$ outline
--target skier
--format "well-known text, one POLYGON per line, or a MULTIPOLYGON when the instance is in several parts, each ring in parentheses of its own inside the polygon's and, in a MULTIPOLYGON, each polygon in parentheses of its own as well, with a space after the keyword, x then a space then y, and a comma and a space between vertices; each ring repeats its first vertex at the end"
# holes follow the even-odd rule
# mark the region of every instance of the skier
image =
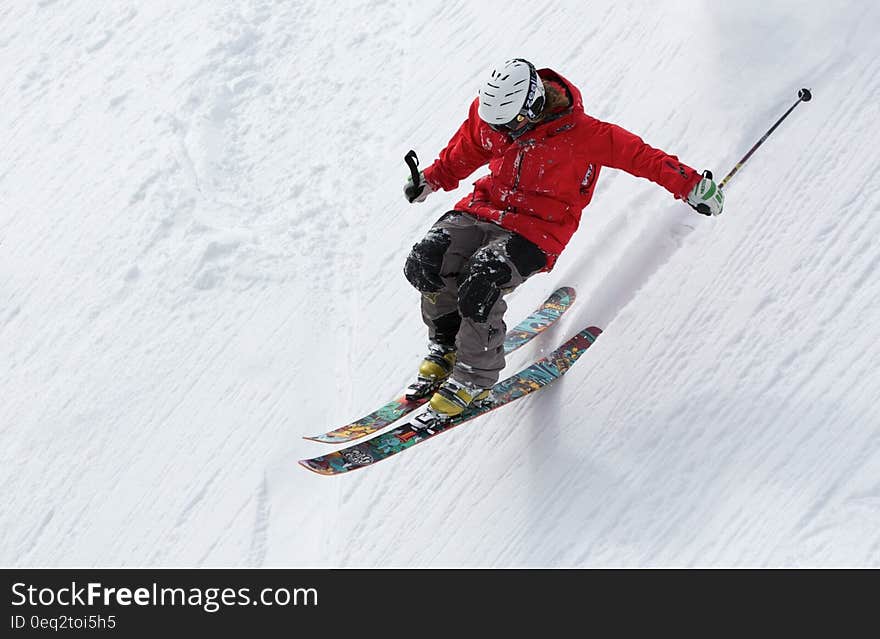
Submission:
POLYGON ((503 319, 507 306, 503 297, 536 273, 551 270, 579 223, 583 208, 590 202, 602 167, 616 168, 653 181, 695 208, 699 205, 703 214, 720 215, 724 196, 710 177, 704 177, 674 156, 654 148, 621 127, 595 119, 585 113, 579 89, 552 69, 537 69, 527 60, 513 59, 494 69, 481 87, 464 122, 433 164, 419 173, 417 185, 410 176, 403 190, 408 202, 422 203, 432 192, 456 190, 460 182, 488 162, 490 174, 474 182, 474 191, 438 220, 408 256, 404 270, 406 278, 421 294, 421 313, 429 332, 429 353, 420 366, 417 381, 407 389, 411 399, 432 394, 427 419, 451 419, 474 403, 491 401, 491 389, 505 365, 503 347, 506 329, 503 319))

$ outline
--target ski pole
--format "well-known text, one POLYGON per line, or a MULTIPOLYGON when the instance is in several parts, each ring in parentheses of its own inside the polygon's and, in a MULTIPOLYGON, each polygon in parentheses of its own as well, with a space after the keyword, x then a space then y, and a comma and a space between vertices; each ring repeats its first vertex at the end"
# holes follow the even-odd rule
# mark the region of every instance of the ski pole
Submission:
MULTIPOLYGON (((754 153, 767 139, 790 113, 802 102, 808 102, 812 99, 811 91, 806 88, 801 88, 798 93, 798 99, 745 155, 721 181, 718 186, 722 191, 724 187, 754 153)), ((706 215, 710 215, 709 207, 705 204, 698 204, 695 208, 700 213, 706 215)), ((703 172, 703 176, 712 179, 713 177, 711 170, 707 170, 703 172)))
MULTIPOLYGON (((811 91, 806 88, 801 88, 798 93, 798 99, 779 119, 747 153, 722 180, 718 186, 721 190, 753 154, 767 139, 775 130, 801 102, 808 102, 812 99, 811 91)), ((709 176, 711 180, 711 173, 709 176)))

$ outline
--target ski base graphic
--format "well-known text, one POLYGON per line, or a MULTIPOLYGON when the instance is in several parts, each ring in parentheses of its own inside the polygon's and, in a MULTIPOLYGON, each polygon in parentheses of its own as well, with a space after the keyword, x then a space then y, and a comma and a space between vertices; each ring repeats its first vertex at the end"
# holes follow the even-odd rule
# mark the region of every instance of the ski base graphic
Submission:
POLYGON ((300 461, 301 465, 314 472, 325 475, 337 475, 368 466, 401 452, 452 428, 512 402, 545 387, 566 373, 577 360, 595 341, 602 332, 599 328, 590 327, 581 331, 552 353, 492 387, 495 400, 491 405, 468 410, 455 419, 440 423, 429 429, 406 423, 371 439, 328 454, 300 461))

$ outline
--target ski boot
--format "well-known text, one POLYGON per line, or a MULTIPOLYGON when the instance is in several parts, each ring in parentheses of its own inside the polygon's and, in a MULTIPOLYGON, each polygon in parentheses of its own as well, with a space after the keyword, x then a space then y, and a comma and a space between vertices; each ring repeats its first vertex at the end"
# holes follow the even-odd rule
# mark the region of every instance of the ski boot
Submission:
POLYGON ((434 426, 448 422, 470 408, 479 408, 491 404, 493 400, 491 388, 484 389, 470 384, 459 382, 452 378, 448 378, 431 398, 428 410, 415 418, 413 426, 430 430, 434 426))
POLYGON ((429 342, 429 353, 422 362, 419 368, 417 380, 406 389, 406 399, 413 401, 425 398, 435 393, 443 382, 448 378, 452 371, 456 360, 456 351, 455 347, 433 341, 429 342))

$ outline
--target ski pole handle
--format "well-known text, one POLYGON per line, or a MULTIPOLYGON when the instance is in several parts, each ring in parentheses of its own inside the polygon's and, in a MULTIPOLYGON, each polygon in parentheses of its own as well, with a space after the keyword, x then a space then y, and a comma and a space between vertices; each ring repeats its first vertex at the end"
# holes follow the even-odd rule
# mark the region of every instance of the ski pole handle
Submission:
POLYGON ((413 186, 417 187, 420 183, 418 167, 418 156, 414 150, 411 150, 406 154, 404 159, 411 172, 413 186))
POLYGON ((798 99, 782 116, 746 154, 722 180, 717 187, 722 190, 729 181, 740 169, 753 154, 766 140, 775 130, 801 102, 808 102, 812 99, 811 91, 806 88, 801 88, 798 93, 798 99))

